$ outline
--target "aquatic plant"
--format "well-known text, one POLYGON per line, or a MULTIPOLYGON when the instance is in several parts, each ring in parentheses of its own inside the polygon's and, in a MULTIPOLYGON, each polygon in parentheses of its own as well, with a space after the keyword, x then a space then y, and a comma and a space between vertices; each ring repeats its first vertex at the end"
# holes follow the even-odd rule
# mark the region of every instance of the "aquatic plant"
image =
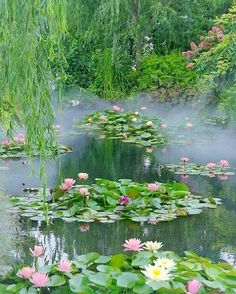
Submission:
POLYGON ((182 176, 191 175, 200 175, 212 177, 217 175, 220 177, 225 176, 227 177, 235 174, 229 166, 229 164, 227 160, 221 160, 217 163, 212 163, 212 162, 205 164, 207 165, 202 165, 194 163, 191 163, 187 157, 182 157, 180 160, 182 161, 178 164, 166 164, 166 167, 172 171, 177 174, 181 174, 182 176))
MULTIPOLYGON (((61 189, 62 186, 52 189, 46 189, 47 197, 46 204, 48 212, 48 216, 50 220, 59 219, 66 221, 90 222, 97 221, 104 223, 112 223, 116 221, 126 219, 138 222, 153 221, 157 222, 162 221, 170 221, 180 216, 184 216, 201 213, 203 208, 214 208, 221 203, 219 199, 210 197, 206 198, 191 194, 187 185, 180 183, 154 183, 158 189, 150 190, 148 183, 142 183, 133 182, 128 179, 122 179, 117 182, 104 179, 96 179, 94 184, 88 185, 73 184, 69 189, 61 189)), ((42 189, 23 189, 27 193, 22 197, 12 197, 12 203, 19 209, 21 217, 28 217, 33 220, 43 220, 43 203, 41 200, 42 189)))
MULTIPOLYGON (((156 118, 151 121, 144 116, 136 112, 131 112, 125 113, 119 110, 109 110, 102 112, 97 112, 90 114, 83 119, 83 122, 78 124, 78 127, 87 129, 98 130, 105 138, 110 139, 120 139, 125 142, 133 143, 141 145, 148 147, 155 145, 159 145, 164 144, 166 140, 162 132, 161 123, 160 119, 156 118)), ((118 109, 122 109, 118 106, 114 106, 118 109)))
MULTIPOLYGON (((14 135, 13 140, 4 139, 0 145, 0 158, 14 158, 27 157, 29 156, 27 148, 28 148, 25 143, 24 137, 19 135, 20 136, 15 136, 14 135)), ((44 152, 45 152, 45 156, 55 156, 55 155, 64 153, 71 152, 72 149, 69 147, 61 144, 57 144, 50 147, 49 145, 46 146, 44 152)), ((31 155, 34 156, 39 156, 40 154, 40 150, 37 146, 33 145, 31 147, 31 155)))
MULTIPOLYGON (((210 260, 197 255, 196 253, 189 251, 185 252, 185 256, 181 257, 171 251, 160 251, 160 246, 155 250, 151 251, 143 247, 143 251, 137 250, 133 251, 132 255, 120 253, 108 256, 101 255, 95 252, 91 252, 84 255, 76 256, 73 261, 66 260, 62 260, 57 263, 45 265, 39 268, 37 273, 33 267, 23 267, 20 265, 0 278, 0 287, 1 293, 29 293, 36 294, 42 287, 45 293, 105 293, 138 293, 149 294, 154 292, 158 294, 171 293, 187 294, 208 293, 222 293, 233 294, 236 286, 235 269, 230 265, 226 263, 214 263, 210 260), (22 275, 18 273, 27 273, 22 275)), ((143 242, 135 238, 131 238, 124 244, 130 244, 135 242, 137 249, 142 247, 143 242)), ((159 244, 160 242, 147 241, 146 243, 159 244)), ((127 245, 130 248, 134 246, 127 245)))

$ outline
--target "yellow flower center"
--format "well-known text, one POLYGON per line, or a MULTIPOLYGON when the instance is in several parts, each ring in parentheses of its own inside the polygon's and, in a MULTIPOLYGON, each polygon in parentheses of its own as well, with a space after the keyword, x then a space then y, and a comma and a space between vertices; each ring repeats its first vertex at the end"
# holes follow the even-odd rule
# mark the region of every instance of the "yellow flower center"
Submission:
POLYGON ((152 274, 155 276, 159 276, 161 274, 161 270, 159 269, 153 269, 152 274))

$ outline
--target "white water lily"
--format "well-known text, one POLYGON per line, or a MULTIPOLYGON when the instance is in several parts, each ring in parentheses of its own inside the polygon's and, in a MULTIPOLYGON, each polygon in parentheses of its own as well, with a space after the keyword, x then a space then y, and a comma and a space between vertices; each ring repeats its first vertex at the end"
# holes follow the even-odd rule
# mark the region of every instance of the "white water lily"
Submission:
POLYGON ((168 258, 162 257, 164 258, 159 258, 154 262, 155 266, 157 266, 162 267, 169 270, 173 269, 176 265, 176 262, 175 264, 174 260, 168 258))
POLYGON ((147 284, 150 280, 155 281, 162 281, 169 280, 171 277, 168 270, 162 267, 161 267, 154 265, 147 265, 146 267, 145 265, 145 270, 141 272, 148 278, 147 284))
POLYGON ((144 249, 150 251, 154 253, 158 251, 156 250, 158 250, 163 246, 162 242, 152 241, 147 241, 143 244, 145 245, 144 249))

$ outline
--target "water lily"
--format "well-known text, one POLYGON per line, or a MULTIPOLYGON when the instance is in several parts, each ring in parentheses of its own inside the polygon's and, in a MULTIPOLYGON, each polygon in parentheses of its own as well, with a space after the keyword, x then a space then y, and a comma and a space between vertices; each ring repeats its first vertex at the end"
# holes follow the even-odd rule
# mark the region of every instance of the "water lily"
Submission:
POLYGON ((44 248, 42 246, 38 246, 36 245, 35 244, 34 249, 29 248, 30 252, 32 256, 37 258, 38 257, 42 255, 43 255, 44 251, 44 248))
POLYGON ((153 122, 152 121, 148 121, 147 123, 146 121, 146 126, 150 127, 153 126, 153 122))
POLYGON ((158 250, 163 246, 162 242, 152 241, 146 241, 144 244, 145 248, 144 246, 144 249, 150 251, 154 253, 158 251, 156 250, 158 250))
POLYGON ((114 111, 118 112, 122 111, 122 108, 116 105, 113 105, 112 108, 114 111))
POLYGON ((78 178, 81 180, 87 180, 89 176, 87 173, 78 173, 78 178))
POLYGON ((175 264, 174 260, 168 258, 162 257, 163 258, 159 258, 154 262, 156 266, 163 267, 169 270, 173 269, 176 265, 176 262, 175 264))
POLYGON ((180 158, 181 162, 185 162, 183 163, 189 162, 189 158, 187 157, 182 157, 180 158))
POLYGON ((156 265, 149 265, 145 266, 145 270, 142 271, 142 273, 148 278, 147 283, 151 282, 152 281, 162 281, 169 280, 171 278, 170 274, 168 270, 162 267, 160 267, 156 265))
POLYGON ((158 185, 155 183, 151 183, 149 184, 148 185, 148 189, 152 191, 155 191, 159 189, 159 185, 158 185))
POLYGON ((135 122, 137 121, 137 118, 134 117, 133 119, 132 117, 132 121, 135 122))
POLYGON ((131 238, 127 240, 126 240, 124 244, 122 246, 125 248, 124 251, 139 251, 143 250, 143 248, 144 244, 140 242, 142 241, 141 240, 136 238, 131 238))
POLYGON ((88 122, 89 124, 93 124, 93 119, 92 118, 88 118, 88 122))
POLYGON ((70 272, 71 270, 71 266, 72 262, 67 260, 62 260, 59 262, 58 269, 57 267, 58 271, 63 272, 70 272))
POLYGON ((100 120, 105 121, 107 120, 107 116, 103 115, 101 115, 100 118, 100 120))
POLYGON ((218 178, 221 180, 228 180, 229 178, 229 176, 225 174, 220 174, 222 175, 218 175, 218 178))
POLYGON ((185 174, 181 174, 181 179, 185 179, 184 180, 190 177, 188 176, 190 175, 185 174))
POLYGON ((206 175, 211 178, 212 178, 216 176, 215 173, 211 172, 210 172, 206 175))
POLYGON ((221 165, 223 167, 229 167, 229 162, 226 160, 220 160, 219 165, 221 165))
POLYGON ((30 279, 35 272, 35 268, 31 267, 23 267, 22 269, 17 272, 17 276, 18 276, 24 279, 30 279))
POLYGON ((187 285, 187 293, 190 294, 197 294, 199 291, 201 287, 201 283, 197 280, 192 280, 188 282, 187 285))
POLYGON ((89 193, 88 188, 82 187, 84 188, 79 188, 79 193, 84 196, 89 195, 89 193))
MULTIPOLYGON (((186 124, 187 129, 188 128, 192 128, 193 126, 193 124, 189 122, 187 123, 186 124)), ((191 64, 192 65, 191 68, 194 66, 191 64)))
POLYGON ((129 197, 125 196, 121 196, 119 200, 119 202, 121 205, 128 204, 130 200, 129 197))
POLYGON ((10 144, 9 140, 6 139, 2 141, 2 143, 5 147, 9 147, 10 145, 10 144))
POLYGON ((163 128, 167 128, 169 126, 165 123, 164 123, 160 126, 163 128))
POLYGON ((66 178, 63 183, 59 186, 61 190, 66 191, 70 190, 73 186, 75 182, 76 181, 72 178, 66 178))
POLYGON ((25 138, 23 134, 19 134, 18 136, 14 136, 13 139, 16 143, 24 143, 25 142, 25 138))
POLYGON ((135 115, 139 115, 139 112, 137 111, 136 110, 135 115))
POLYGON ((206 165, 207 167, 207 168, 211 169, 217 166, 216 165, 216 164, 211 162, 206 165))
POLYGON ((39 288, 44 287, 46 287, 48 283, 50 280, 47 274, 45 273, 41 273, 37 272, 33 274, 31 279, 29 280, 33 283, 33 287, 39 288))
POLYGON ((151 147, 147 147, 146 150, 147 153, 152 153, 153 152, 153 148, 151 147))

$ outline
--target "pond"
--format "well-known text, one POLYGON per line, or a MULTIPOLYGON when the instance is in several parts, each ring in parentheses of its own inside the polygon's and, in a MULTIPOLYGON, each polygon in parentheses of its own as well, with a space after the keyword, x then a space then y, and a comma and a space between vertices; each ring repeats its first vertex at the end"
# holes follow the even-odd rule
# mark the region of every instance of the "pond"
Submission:
MULTIPOLYGON (((188 145, 168 145, 157 148, 151 153, 146 153, 145 148, 114 140, 99 140, 93 135, 88 134, 71 136, 62 131, 61 142, 74 148, 72 153, 58 156, 57 160, 48 160, 47 167, 48 186, 52 187, 60 184, 62 178, 77 177, 78 172, 88 172, 90 184, 96 178, 107 178, 113 180, 128 178, 138 182, 149 182, 158 181, 162 182, 183 181, 187 183, 193 193, 206 196, 212 196, 221 198, 223 204, 214 209, 206 209, 202 214, 179 218, 173 221, 153 224, 122 221, 111 224, 93 223, 85 224, 57 221, 47 226, 43 223, 31 221, 20 217, 13 209, 9 212, 11 195, 19 195, 23 187, 37 187, 39 183, 39 158, 33 158, 31 163, 24 159, 18 160, 5 160, 0 163, 1 170, 0 215, 1 219, 0 238, 0 266, 2 272, 17 260, 26 262, 31 259, 28 254, 28 248, 40 242, 46 249, 43 262, 47 263, 59 260, 63 257, 73 258, 77 255, 93 251, 97 251, 103 254, 110 254, 121 251, 121 245, 126 238, 138 237, 144 240, 157 240, 164 243, 164 249, 175 251, 180 254, 187 250, 194 251, 215 261, 224 260, 236 265, 236 232, 235 228, 236 218, 236 177, 232 176, 227 179, 214 178, 192 175, 185 179, 171 172, 164 165, 168 163, 178 163, 180 156, 189 156, 193 162, 205 163, 222 159, 227 159, 233 167, 236 166, 236 159, 234 152, 235 140, 231 132, 215 129, 213 141, 211 137, 206 137, 204 143, 188 145)), ((89 110, 69 110, 63 114, 62 123, 65 131, 72 122, 89 110)))

